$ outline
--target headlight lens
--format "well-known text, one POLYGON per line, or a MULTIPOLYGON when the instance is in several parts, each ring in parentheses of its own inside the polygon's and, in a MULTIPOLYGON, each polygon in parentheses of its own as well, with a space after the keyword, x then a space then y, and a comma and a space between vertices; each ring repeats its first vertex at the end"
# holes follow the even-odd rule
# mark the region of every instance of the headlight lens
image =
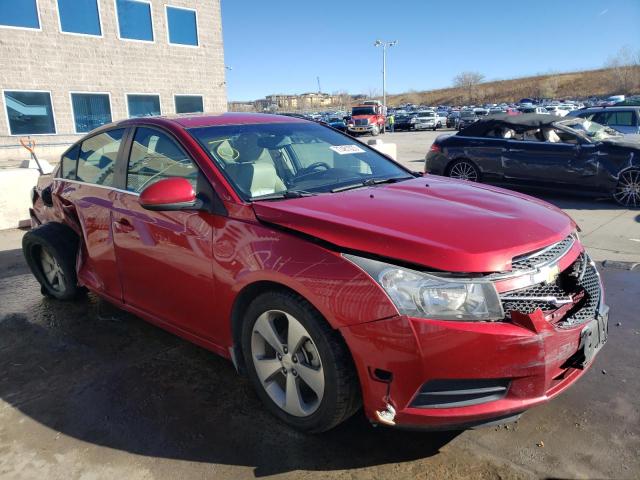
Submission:
POLYGON ((387 293, 401 314, 417 317, 441 320, 476 321, 490 321, 504 319, 504 313, 499 296, 492 282, 470 279, 448 278, 416 271, 386 263, 346 254, 343 256, 357 265, 370 275, 387 293))

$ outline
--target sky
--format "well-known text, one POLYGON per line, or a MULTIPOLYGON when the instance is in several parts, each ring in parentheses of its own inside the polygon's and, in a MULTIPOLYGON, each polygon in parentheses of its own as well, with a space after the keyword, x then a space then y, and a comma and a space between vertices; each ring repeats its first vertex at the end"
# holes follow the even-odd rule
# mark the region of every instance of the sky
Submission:
POLYGON ((387 93, 400 93, 412 90, 427 90, 451 86, 453 77, 464 70, 481 72, 487 81, 547 73, 599 68, 624 45, 640 52, 640 0, 385 0, 354 1, 344 0, 221 0, 228 100, 253 100, 275 93, 295 94, 318 90, 317 76, 323 92, 378 93, 382 90, 382 50, 373 46, 375 40, 398 41, 397 46, 389 48, 387 58, 387 93))

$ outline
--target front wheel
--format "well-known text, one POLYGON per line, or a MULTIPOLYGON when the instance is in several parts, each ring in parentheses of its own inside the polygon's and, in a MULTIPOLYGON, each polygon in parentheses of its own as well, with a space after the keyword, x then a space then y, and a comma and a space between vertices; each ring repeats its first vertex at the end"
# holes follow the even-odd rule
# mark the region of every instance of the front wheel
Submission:
POLYGON ((475 182, 479 181, 480 173, 478 169, 475 164, 468 160, 464 159, 455 162, 448 168, 447 175, 452 178, 469 181, 475 182))
POLYGON ((617 203, 626 207, 640 207, 640 170, 636 169, 631 169, 620 174, 613 196, 617 203))
POLYGON ((371 131, 371 135, 373 136, 377 136, 380 132, 380 131, 378 126, 374 126, 371 131))
POLYGON ((351 356, 340 334, 331 328, 317 311, 307 302, 296 294, 284 291, 273 291, 261 294, 250 305, 245 316, 242 333, 242 349, 248 374, 259 396, 269 411, 294 428, 302 431, 315 433, 329 430, 348 418, 360 407, 360 400, 357 377, 351 356))

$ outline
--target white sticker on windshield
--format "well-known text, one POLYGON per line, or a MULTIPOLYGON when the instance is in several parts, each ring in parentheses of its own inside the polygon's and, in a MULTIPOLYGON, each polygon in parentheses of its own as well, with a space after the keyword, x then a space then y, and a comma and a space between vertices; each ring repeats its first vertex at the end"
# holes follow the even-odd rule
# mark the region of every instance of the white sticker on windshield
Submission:
POLYGON ((341 155, 350 154, 365 153, 365 151, 356 145, 343 145, 339 146, 334 146, 328 147, 332 150, 337 153, 341 155))

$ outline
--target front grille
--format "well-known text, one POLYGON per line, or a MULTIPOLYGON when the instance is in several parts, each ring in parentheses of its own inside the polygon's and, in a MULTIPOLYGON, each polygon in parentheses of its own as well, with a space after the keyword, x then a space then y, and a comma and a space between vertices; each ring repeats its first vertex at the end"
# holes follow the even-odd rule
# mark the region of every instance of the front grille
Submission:
POLYGON ((369 124, 369 120, 367 119, 355 119, 354 121, 354 125, 359 126, 366 126, 369 124))
POLYGON ((532 253, 516 257, 512 261, 512 271, 531 270, 543 265, 556 262, 570 250, 575 241, 574 235, 569 235, 564 239, 554 244, 532 253))
POLYGON ((501 399, 506 395, 510 383, 509 379, 451 379, 449 380, 431 380, 425 383, 411 403, 411 407, 420 408, 447 408, 469 406, 484 403, 501 399))
POLYGON ((554 311, 564 305, 572 304, 565 317, 558 325, 565 326, 577 325, 595 317, 599 304, 601 293, 601 287, 598 272, 587 255, 583 252, 572 265, 559 275, 553 283, 540 283, 523 289, 501 293, 502 304, 507 317, 510 318, 512 310, 526 315, 532 313, 538 308, 546 313, 554 311))

